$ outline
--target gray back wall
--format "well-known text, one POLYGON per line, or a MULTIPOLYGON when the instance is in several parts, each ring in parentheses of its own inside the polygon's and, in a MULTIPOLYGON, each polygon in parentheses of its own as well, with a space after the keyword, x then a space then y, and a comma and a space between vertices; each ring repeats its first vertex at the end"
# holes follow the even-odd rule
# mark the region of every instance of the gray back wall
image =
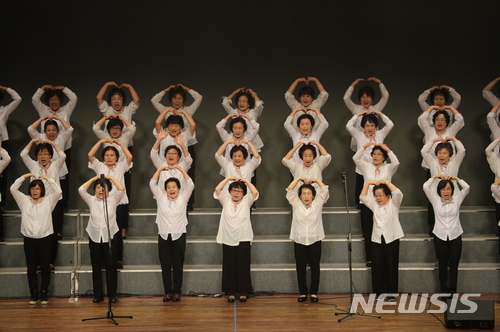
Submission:
MULTIPOLYGON (((217 207, 219 203, 212 198, 213 189, 221 179, 213 155, 221 142, 214 125, 226 114, 221 105, 222 98, 241 86, 253 88, 265 102, 260 134, 265 144, 262 153, 263 162, 258 171, 259 207, 287 206, 284 189, 290 179, 289 173, 281 164, 281 159, 291 147, 291 141, 282 125, 290 110, 284 100, 284 93, 295 78, 303 76, 317 76, 331 96, 322 110, 331 125, 321 140, 334 159, 324 173, 324 182, 330 185, 331 197, 326 206, 343 206, 344 202, 339 173, 343 165, 347 167, 350 192, 354 187, 354 167, 349 147, 350 137, 344 127, 351 115, 342 100, 345 89, 358 77, 376 76, 384 82, 390 93, 390 100, 384 111, 396 124, 386 141, 402 162, 393 180, 405 194, 404 205, 425 205, 426 200, 421 188, 426 173, 419 166, 423 135, 417 125, 417 118, 421 112, 416 99, 424 89, 441 84, 451 85, 463 96, 459 111, 465 116, 465 126, 458 135, 468 151, 459 174, 473 187, 464 205, 492 205, 489 187, 493 179, 484 155, 484 149, 490 141, 485 117, 491 106, 481 97, 481 89, 500 74, 498 67, 497 9, 466 6, 459 7, 456 2, 447 2, 373 1, 255 1, 245 2, 223 1, 87 1, 17 2, 3 3, 0 23, 2 41, 0 85, 13 87, 23 98, 23 102, 11 116, 8 124, 13 148, 9 151, 14 158, 9 170, 10 182, 26 170, 18 154, 28 141, 26 127, 37 118, 30 99, 37 87, 48 84, 69 86, 80 99, 71 120, 74 130, 70 207, 86 208, 76 191, 79 185, 94 174, 87 166, 86 154, 96 140, 91 130, 92 122, 100 118, 95 99, 97 91, 107 81, 133 84, 141 98, 141 106, 134 118, 136 126, 131 208, 154 208, 155 204, 147 184, 154 170, 148 154, 155 139, 151 133, 157 113, 149 101, 153 95, 172 84, 181 83, 200 92, 204 99, 194 118, 197 123, 196 207, 217 207)), ((17 208, 12 198, 7 196, 7 208, 17 208)))

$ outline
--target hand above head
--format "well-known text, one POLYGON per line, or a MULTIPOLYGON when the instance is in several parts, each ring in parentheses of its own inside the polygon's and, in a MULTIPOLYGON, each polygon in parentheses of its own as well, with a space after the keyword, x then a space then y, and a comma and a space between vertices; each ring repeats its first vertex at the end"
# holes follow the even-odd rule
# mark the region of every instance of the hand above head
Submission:
POLYGON ((382 81, 379 79, 375 77, 371 77, 366 80, 368 81, 373 81, 380 85, 381 83, 382 85, 382 81))

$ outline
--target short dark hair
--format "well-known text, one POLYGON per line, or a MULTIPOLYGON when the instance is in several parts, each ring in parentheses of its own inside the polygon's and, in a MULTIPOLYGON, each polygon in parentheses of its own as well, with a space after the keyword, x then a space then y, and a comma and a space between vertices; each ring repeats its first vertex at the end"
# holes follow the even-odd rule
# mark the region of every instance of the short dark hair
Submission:
POLYGON ((124 105, 126 100, 126 95, 124 90, 120 88, 116 87, 114 87, 109 91, 108 96, 108 102, 111 103, 111 100, 114 95, 119 95, 122 99, 124 105))
POLYGON ((378 127, 378 118, 375 114, 371 113, 372 114, 364 114, 362 117, 361 123, 361 127, 364 128, 365 124, 368 122, 374 123, 375 126, 378 127))
POLYGON ((440 191, 445 188, 447 184, 450 184, 452 191, 452 195, 453 197, 454 190, 454 186, 453 181, 449 180, 442 180, 438 183, 437 190, 437 195, 441 197, 440 191))
POLYGON ((365 94, 370 97, 371 97, 373 101, 375 98, 375 91, 372 87, 368 86, 362 86, 358 92, 358 100, 361 100, 361 97, 365 94))
POLYGON ((28 187, 28 192, 31 197, 31 191, 30 189, 38 185, 41 189, 41 191, 40 196, 43 197, 45 196, 45 187, 43 181, 40 179, 33 179, 35 180, 31 181, 28 187))
POLYGON ((59 127, 58 123, 54 120, 47 120, 44 125, 44 132, 46 131, 48 126, 52 125, 56 127, 57 132, 59 132, 59 127))
POLYGON ((247 193, 247 188, 246 184, 242 181, 234 181, 229 185, 228 190, 229 192, 234 189, 237 188, 241 189, 243 191, 243 195, 244 197, 247 193))
POLYGON ((450 124, 450 119, 451 121, 449 114, 444 110, 440 110, 435 113, 434 112, 433 119, 432 118, 434 124, 435 122, 437 117, 441 114, 445 117, 445 119, 447 126, 450 124))
POLYGON ((374 146, 370 154, 372 156, 375 150, 378 150, 382 152, 380 153, 382 153, 384 157, 384 161, 386 161, 388 159, 388 155, 387 151, 380 146, 376 145, 377 146, 374 146))
POLYGON ((242 123, 244 130, 244 132, 246 132, 248 128, 246 122, 243 118, 239 117, 235 117, 237 118, 233 118, 230 122, 230 126, 229 126, 231 133, 233 130, 233 125, 237 123, 242 123))
POLYGON ((118 118, 110 118, 106 126, 106 128, 109 134, 111 128, 116 126, 120 126, 120 129, 123 130, 124 125, 123 121, 122 121, 118 118))
POLYGON ((298 154, 301 160, 303 157, 304 152, 307 150, 311 150, 314 158, 315 160, 317 155, 316 148, 311 144, 303 144, 299 149, 299 150, 298 154))
POLYGON ((444 149, 448 150, 450 158, 452 155, 453 157, 453 149, 452 145, 448 142, 443 143, 442 141, 441 143, 437 144, 435 150, 435 155, 437 155, 440 150, 444 149))
POLYGON ((309 119, 311 124, 311 127, 314 127, 315 123, 315 121, 313 117, 309 114, 303 114, 299 116, 297 120, 297 127, 300 127, 300 122, 304 119, 309 119))
POLYGON ((165 158, 166 158, 168 151, 172 149, 175 149, 179 156, 180 159, 182 155, 181 149, 178 146, 174 145, 170 145, 166 147, 164 153, 165 158))
POLYGON ((251 93, 243 90, 238 91, 234 97, 234 102, 236 106, 240 97, 242 96, 246 96, 248 100, 249 108, 249 109, 253 109, 255 105, 255 100, 251 93))
POLYGON ((110 150, 114 151, 115 152, 117 161, 119 160, 119 154, 120 156, 118 149, 112 146, 109 146, 105 147, 102 151, 102 158, 104 162, 104 157, 106 152, 110 150))
POLYGON ((63 90, 58 89, 52 90, 54 89, 46 89, 43 96, 46 103, 47 104, 49 104, 49 99, 55 96, 56 96, 59 98, 61 105, 62 105, 65 100, 65 94, 61 91, 63 90))
POLYGON ((186 100, 186 93, 184 89, 181 86, 177 85, 169 90, 168 100, 171 102, 174 97, 179 94, 183 99, 183 105, 186 100))
POLYGON ((435 89, 432 91, 431 92, 429 96, 429 100, 431 104, 434 104, 434 99, 436 95, 441 95, 444 97, 446 105, 448 103, 449 99, 449 93, 447 89, 443 88, 441 89, 435 89))
MULTIPOLYGON (((104 183, 105 183, 108 189, 108 191, 111 191, 112 189, 112 182, 108 179, 104 179, 104 183)), ((94 192, 96 189, 97 185, 100 185, 100 178, 94 181, 93 186, 94 192)))
POLYGON ((248 155, 248 151, 244 146, 240 145, 235 145, 231 148, 230 153, 231 160, 232 158, 234 153, 241 151, 243 155, 244 159, 247 159, 248 155))
POLYGON ((303 184, 299 187, 298 191, 299 197, 304 189, 310 189, 313 195, 313 199, 316 195, 316 190, 312 184, 303 184))
POLYGON ((298 94, 299 98, 303 96, 304 95, 310 95, 314 100, 315 96, 315 92, 313 88, 309 86, 303 86, 298 92, 298 94))
POLYGON ((46 150, 49 154, 52 159, 54 152, 54 150, 51 144, 49 143, 39 143, 35 148, 35 152, 34 150, 36 157, 41 151, 46 150))
POLYGON ((387 185, 385 184, 378 184, 380 185, 375 185, 372 190, 373 194, 375 195, 376 190, 381 189, 383 190, 384 194, 390 198, 391 197, 392 197, 391 191, 387 185))
POLYGON ((171 177, 167 179, 164 183, 165 191, 167 188, 168 183, 173 182, 175 182, 179 190, 181 189, 181 185, 179 179, 178 179, 174 177, 171 177))
POLYGON ((165 121, 165 127, 167 127, 171 124, 176 124, 180 126, 182 128, 184 128, 184 121, 181 115, 169 115, 165 121))

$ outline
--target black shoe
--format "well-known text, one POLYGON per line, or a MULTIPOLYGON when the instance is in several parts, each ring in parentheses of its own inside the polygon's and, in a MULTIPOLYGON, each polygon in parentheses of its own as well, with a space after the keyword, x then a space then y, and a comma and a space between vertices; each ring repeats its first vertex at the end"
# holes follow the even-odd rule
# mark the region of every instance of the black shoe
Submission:
POLYGON ((118 298, 116 296, 112 296, 111 299, 111 303, 117 303, 118 302, 118 298))
POLYGON ((40 293, 40 301, 42 305, 44 305, 48 304, 49 300, 48 299, 48 291, 46 290, 42 290, 40 293))
POLYGON ((29 303, 31 305, 35 305, 39 300, 39 295, 38 290, 30 290, 31 296, 29 303))
POLYGON ((366 262, 366 267, 371 267, 372 263, 371 260, 370 262, 366 262))
POLYGON ((121 261, 117 261, 117 269, 123 269, 124 268, 122 262, 121 261))
POLYGON ((298 302, 303 302, 307 301, 307 295, 302 295, 298 297, 298 302))
POLYGON ((235 300, 234 294, 233 296, 232 294, 227 297, 227 301, 230 303, 233 303, 235 300))
POLYGON ((175 293, 174 295, 173 293, 172 300, 174 302, 179 302, 180 300, 180 294, 175 293))
POLYGON ((172 300, 172 294, 169 293, 168 295, 167 293, 163 299, 163 302, 167 302, 172 300))
POLYGON ((387 295, 386 300, 390 302, 395 302, 396 300, 397 299, 393 296, 388 296, 387 295))
POLYGON ((93 299, 93 303, 99 303, 103 301, 104 299, 101 297, 94 297, 93 299))
POLYGON ((247 300, 247 296, 243 294, 242 296, 241 294, 239 298, 240 302, 246 302, 247 300))
POLYGON ((318 299, 317 295, 313 294, 311 294, 311 298, 310 296, 311 302, 317 303, 319 301, 319 297, 318 299))

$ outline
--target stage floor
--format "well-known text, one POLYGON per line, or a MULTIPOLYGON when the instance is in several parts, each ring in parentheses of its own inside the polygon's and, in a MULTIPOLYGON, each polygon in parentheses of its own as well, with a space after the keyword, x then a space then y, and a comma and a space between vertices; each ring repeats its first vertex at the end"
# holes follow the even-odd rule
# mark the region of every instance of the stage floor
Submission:
MULTIPOLYGON (((245 303, 235 302, 229 304, 225 298, 195 297, 183 296, 180 302, 163 302, 161 296, 137 296, 121 297, 118 303, 114 305, 113 314, 117 316, 133 316, 133 319, 117 318, 118 328, 109 319, 89 321, 81 321, 85 318, 106 316, 108 311, 107 301, 94 305, 91 298, 51 298, 48 305, 28 305, 28 299, 0 299, 0 331, 7 331, 119 331, 302 331, 441 331, 445 330, 440 320, 444 321, 444 314, 415 313, 397 313, 401 297, 397 300, 397 305, 384 306, 384 309, 396 309, 396 313, 383 313, 381 319, 368 317, 354 316, 339 323, 335 313, 349 306, 349 294, 321 294, 319 303, 304 302, 298 303, 296 294, 276 294, 269 296, 259 296, 251 298, 245 303)), ((500 318, 500 294, 483 294, 478 298, 495 300, 495 316, 500 318)), ((439 308, 431 304, 429 309, 439 308)), ((361 313, 361 307, 356 311, 361 313)), ((498 325, 495 330, 500 330, 498 325)))

